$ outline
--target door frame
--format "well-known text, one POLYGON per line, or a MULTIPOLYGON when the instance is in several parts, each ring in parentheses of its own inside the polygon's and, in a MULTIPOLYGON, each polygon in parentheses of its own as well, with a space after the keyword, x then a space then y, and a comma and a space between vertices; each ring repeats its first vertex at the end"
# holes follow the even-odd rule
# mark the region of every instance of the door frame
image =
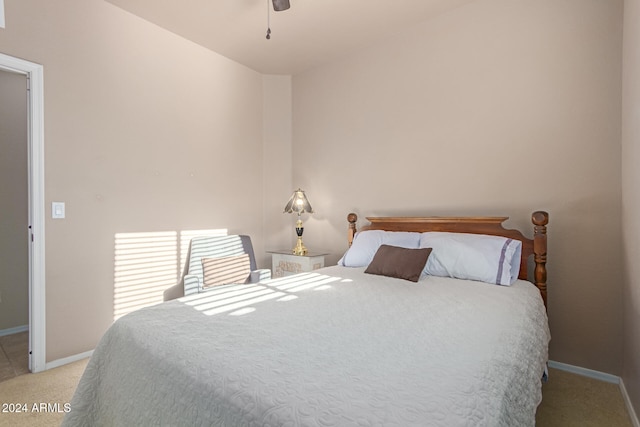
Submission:
POLYGON ((29 227, 27 236, 29 243, 29 368, 31 372, 45 371, 46 357, 45 278, 45 241, 44 164, 44 115, 43 66, 35 63, 0 53, 0 69, 19 73, 27 76, 28 152, 28 197, 29 227))

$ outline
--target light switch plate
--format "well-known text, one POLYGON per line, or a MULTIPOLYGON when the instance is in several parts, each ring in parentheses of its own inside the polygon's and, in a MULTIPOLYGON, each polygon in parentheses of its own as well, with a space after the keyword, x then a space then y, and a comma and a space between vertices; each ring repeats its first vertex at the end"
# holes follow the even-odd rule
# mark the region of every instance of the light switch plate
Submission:
POLYGON ((52 218, 55 219, 64 219, 65 217, 65 203, 63 202, 52 202, 52 218))

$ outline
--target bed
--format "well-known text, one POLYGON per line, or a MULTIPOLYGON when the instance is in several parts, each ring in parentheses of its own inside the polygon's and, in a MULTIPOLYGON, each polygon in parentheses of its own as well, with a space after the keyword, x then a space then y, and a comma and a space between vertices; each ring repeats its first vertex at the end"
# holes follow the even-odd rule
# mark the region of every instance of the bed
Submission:
MULTIPOLYGON (((546 240, 548 213, 533 213, 533 239, 503 227, 504 217, 410 218, 367 218, 370 224, 356 231, 357 215, 349 214, 349 247, 339 264, 311 272, 249 284, 230 284, 133 312, 117 320, 102 338, 87 365, 62 426, 135 426, 534 426, 536 409, 541 400, 541 379, 545 370, 550 336, 546 316, 546 240), (452 271, 459 267, 446 266, 447 246, 473 237, 503 239, 500 260, 514 246, 511 262, 498 270, 510 283, 499 284, 425 273, 432 259, 432 272, 444 266, 452 271), (416 280, 397 277, 397 266, 413 256, 422 259, 429 252, 416 280), (399 237, 413 239, 411 244, 397 244, 399 237), (424 241, 434 247, 419 247, 424 241)), ((454 257, 465 251, 453 250, 454 257)))

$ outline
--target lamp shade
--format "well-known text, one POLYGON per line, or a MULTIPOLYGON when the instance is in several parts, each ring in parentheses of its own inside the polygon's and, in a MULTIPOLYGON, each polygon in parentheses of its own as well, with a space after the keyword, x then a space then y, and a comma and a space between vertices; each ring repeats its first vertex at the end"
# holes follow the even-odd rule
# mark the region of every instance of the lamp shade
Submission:
POLYGON ((273 5, 274 11, 281 11, 286 10, 290 8, 290 4, 289 0, 273 0, 273 5))
POLYGON ((295 212, 299 215, 303 213, 313 213, 313 210, 308 200, 304 191, 299 188, 292 194, 284 209, 284 213, 291 213, 295 212))

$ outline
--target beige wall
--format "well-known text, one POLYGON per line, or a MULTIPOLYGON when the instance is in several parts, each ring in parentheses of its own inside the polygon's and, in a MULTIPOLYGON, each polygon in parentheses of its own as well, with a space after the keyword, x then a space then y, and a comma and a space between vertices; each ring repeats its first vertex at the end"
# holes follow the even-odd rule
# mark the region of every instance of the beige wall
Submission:
POLYGON ((226 228, 231 233, 251 233, 257 253, 263 250, 262 203, 247 205, 247 201, 261 200, 262 156, 262 75, 155 26, 101 0, 22 0, 6 2, 7 29, 0 31, 0 52, 44 65, 45 111, 45 199, 49 218, 51 201, 66 201, 66 220, 46 220, 46 360, 50 361, 91 350, 114 318, 115 233, 152 232, 226 228))
MULTIPOLYGON (((291 76, 265 75, 263 79, 263 102, 264 164, 262 185, 264 202, 265 246, 266 250, 274 250, 293 247, 295 238, 294 222, 290 215, 283 214, 283 210, 294 189, 295 183, 292 184, 292 97, 291 76)), ((271 257, 264 253, 255 255, 259 258, 264 256, 264 263, 270 267, 271 257)))
POLYGON ((622 136, 622 211, 624 270, 624 356, 622 377, 628 393, 637 413, 640 414, 640 243, 640 226, 638 220, 640 216, 640 143, 640 0, 624 0, 624 36, 622 136))
POLYGON ((541 1, 479 0, 456 9, 334 63, 294 76, 293 179, 307 190, 318 213, 308 220, 304 238, 307 247, 329 249, 334 262, 345 249, 346 214, 352 210, 362 215, 435 215, 458 214, 506 215, 512 218, 507 225, 532 230, 529 220, 531 212, 540 208, 550 212, 549 243, 549 318, 553 337, 550 349, 552 360, 620 375, 622 339, 620 132, 621 40, 622 2, 593 0, 541 1))
POLYGON ((29 291, 27 231, 28 224, 27 125, 26 76, 0 70, 0 201, 0 273, 0 331, 28 325, 29 320, 28 316, 29 310, 28 299, 29 291))

